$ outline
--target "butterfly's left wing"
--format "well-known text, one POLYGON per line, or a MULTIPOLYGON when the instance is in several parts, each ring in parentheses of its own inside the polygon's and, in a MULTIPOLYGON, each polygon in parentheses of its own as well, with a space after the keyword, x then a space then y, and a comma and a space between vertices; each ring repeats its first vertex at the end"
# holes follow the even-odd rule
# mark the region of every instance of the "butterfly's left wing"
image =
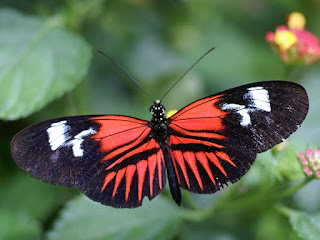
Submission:
POLYGON ((158 195, 165 186, 166 176, 163 155, 158 143, 150 135, 150 128, 147 121, 125 116, 115 115, 103 115, 101 116, 76 116, 50 120, 28 127, 17 134, 13 139, 11 145, 12 156, 19 167, 34 177, 49 183, 65 186, 77 187, 90 198, 103 204, 115 207, 127 207, 131 208, 140 206, 145 195, 150 199, 158 195))
POLYGON ((185 189, 198 193, 211 193, 217 191, 225 184, 238 181, 248 170, 256 158, 256 154, 268 150, 293 133, 306 117, 309 105, 307 94, 303 87, 295 83, 280 81, 270 81, 250 84, 231 89, 202 99, 194 102, 182 109, 170 118, 169 131, 170 137, 169 141, 170 153, 180 186, 185 189))

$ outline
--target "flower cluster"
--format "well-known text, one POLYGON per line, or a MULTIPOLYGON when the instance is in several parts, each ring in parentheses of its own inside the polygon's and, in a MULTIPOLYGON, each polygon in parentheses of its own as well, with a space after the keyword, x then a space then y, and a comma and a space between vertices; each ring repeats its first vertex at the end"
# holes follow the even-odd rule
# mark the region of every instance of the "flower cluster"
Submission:
POLYGON ((312 176, 318 178, 320 178, 320 150, 316 149, 309 149, 305 152, 307 153, 300 152, 298 153, 298 157, 301 161, 302 167, 303 165, 303 170, 307 176, 312 176))
POLYGON ((285 63, 290 64, 298 64, 303 65, 308 64, 308 65, 313 63, 320 59, 320 48, 319 39, 314 35, 310 32, 304 29, 306 22, 305 17, 301 13, 293 12, 288 16, 287 21, 287 26, 281 25, 277 27, 275 32, 268 32, 265 37, 266 41, 270 43, 272 47, 278 52, 281 58, 285 63))

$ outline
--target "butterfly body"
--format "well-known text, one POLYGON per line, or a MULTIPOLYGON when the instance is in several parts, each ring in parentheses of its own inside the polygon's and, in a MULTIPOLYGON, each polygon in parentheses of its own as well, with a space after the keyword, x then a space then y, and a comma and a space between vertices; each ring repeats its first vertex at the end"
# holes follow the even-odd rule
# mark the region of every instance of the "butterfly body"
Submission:
POLYGON ((233 183, 239 180, 250 168, 258 154, 271 148, 293 133, 306 117, 309 104, 307 95, 303 87, 295 83, 280 81, 270 81, 250 84, 231 89, 196 101, 188 105, 169 118, 165 118, 165 107, 157 100, 150 108, 152 119, 147 121, 127 116, 113 115, 78 116, 55 119, 36 124, 23 130, 14 137, 11 144, 12 155, 18 166, 34 177, 49 183, 78 188, 90 198, 95 201, 118 208, 133 208, 141 205, 144 197, 152 199, 163 190, 168 179, 171 193, 175 201, 180 205, 181 199, 180 187, 195 193, 214 193, 229 182, 233 183))
POLYGON ((165 107, 160 104, 160 100, 156 100, 154 104, 150 108, 150 112, 152 116, 152 120, 147 124, 151 129, 151 134, 152 132, 151 138, 154 138, 159 145, 162 152, 163 152, 163 156, 167 172, 168 179, 169 181, 170 191, 176 203, 179 205, 181 204, 181 193, 171 157, 170 156, 168 142, 169 144, 169 135, 168 130, 169 122, 165 115, 165 107))

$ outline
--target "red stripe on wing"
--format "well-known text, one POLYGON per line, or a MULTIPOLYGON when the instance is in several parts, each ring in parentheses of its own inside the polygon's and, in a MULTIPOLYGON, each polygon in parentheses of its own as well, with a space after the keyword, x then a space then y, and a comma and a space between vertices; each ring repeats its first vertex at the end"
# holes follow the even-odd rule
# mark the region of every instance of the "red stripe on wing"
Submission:
POLYGON ((208 152, 205 153, 209 160, 217 167, 218 167, 219 170, 226 176, 227 176, 227 174, 225 170, 222 166, 217 157, 214 153, 206 153, 208 152))
POLYGON ((162 174, 162 170, 163 170, 165 165, 164 158, 162 151, 158 151, 157 156, 157 163, 158 171, 159 183, 159 187, 161 190, 164 186, 163 185, 163 181, 164 183, 165 179, 162 179, 165 177, 163 173, 162 174))
POLYGON ((179 120, 193 118, 202 118, 206 117, 210 118, 215 118, 225 114, 225 113, 215 106, 215 103, 224 95, 215 95, 198 100, 190 104, 183 108, 175 114, 169 118, 172 120, 179 120))
POLYGON ((216 181, 215 181, 211 171, 209 163, 207 158, 205 154, 206 153, 201 152, 197 152, 195 155, 199 162, 203 167, 207 173, 211 180, 214 185, 216 184, 216 181))
POLYGON ((104 179, 103 185, 100 191, 100 193, 101 191, 102 193, 105 188, 109 183, 114 178, 116 174, 116 172, 111 172, 109 173, 108 173, 104 179))
POLYGON ((170 138, 170 144, 176 144, 174 145, 181 144, 201 144, 210 147, 214 147, 219 149, 223 149, 225 147, 221 145, 211 142, 204 140, 200 140, 192 138, 183 137, 171 135, 170 138))
POLYGON ((181 151, 170 151, 171 153, 171 157, 173 161, 175 169, 175 171, 177 175, 177 178, 180 185, 181 183, 181 178, 182 178, 184 178, 189 189, 190 187, 189 178, 187 172, 185 162, 183 155, 181 151), (183 176, 181 177, 178 171, 178 166, 179 166, 182 172, 183 176))
POLYGON ((129 200, 128 199, 129 194, 130 192, 132 180, 136 171, 136 166, 134 165, 129 165, 126 169, 126 184, 125 189, 126 187, 125 197, 125 201, 129 200))
POLYGON ((203 184, 197 167, 196 163, 195 154, 193 152, 187 151, 183 153, 185 160, 188 164, 196 178, 197 182, 201 189, 203 189, 203 184))
POLYGON ((114 188, 113 192, 112 197, 114 197, 121 182, 125 174, 126 169, 124 168, 118 171, 116 176, 114 188))
POLYGON ((148 165, 146 160, 141 160, 143 161, 139 161, 137 165, 138 181, 138 197, 139 203, 142 199, 142 192, 145 179, 147 167, 148 165))
POLYGON ((228 162, 229 163, 235 167, 237 167, 235 163, 231 160, 230 156, 224 152, 219 151, 214 153, 221 159, 228 162))
POLYGON ((214 122, 211 117, 210 119, 186 119, 179 121, 174 121, 170 123, 170 128, 175 131, 174 132, 178 133, 192 137, 213 138, 216 139, 225 139, 225 136, 224 136, 220 133, 218 131, 223 131, 224 128, 220 124, 221 119, 214 119, 219 123, 215 126, 214 122), (192 124, 188 127, 188 121, 192 124), (216 131, 217 132, 210 132, 212 131, 216 131))
POLYGON ((123 116, 105 115, 107 116, 92 117, 91 120, 93 120, 100 125, 99 131, 91 138, 93 138, 100 143, 100 147, 101 151, 107 154, 105 158, 101 160, 101 162, 105 161, 114 157, 120 154, 126 149, 135 146, 137 141, 140 141, 146 138, 150 132, 150 129, 147 125, 147 121, 145 121, 129 117, 123 116))
POLYGON ((150 196, 153 197, 153 183, 155 175, 155 171, 157 163, 157 155, 155 154, 151 156, 150 155, 148 163, 149 175, 149 188, 150 196))

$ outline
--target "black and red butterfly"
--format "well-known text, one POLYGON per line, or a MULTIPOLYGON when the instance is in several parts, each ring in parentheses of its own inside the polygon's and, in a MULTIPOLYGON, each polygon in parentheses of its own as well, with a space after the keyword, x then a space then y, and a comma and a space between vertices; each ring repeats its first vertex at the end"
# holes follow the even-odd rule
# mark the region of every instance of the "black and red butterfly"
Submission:
POLYGON ((244 85, 198 100, 188 105, 169 118, 165 118, 165 108, 158 99, 150 108, 152 119, 147 121, 127 116, 110 115, 79 116, 59 118, 38 123, 23 130, 14 137, 11 144, 12 156, 19 167, 34 177, 49 183, 78 188, 91 199, 103 204, 119 208, 134 208, 140 206, 146 195, 150 200, 157 196, 165 187, 168 177, 171 194, 179 206, 181 202, 180 187, 195 193, 213 193, 221 189, 224 184, 237 182, 249 169, 255 159, 257 154, 266 151, 290 136, 305 119, 309 105, 307 93, 303 87, 295 83, 282 81, 269 81, 244 85))

